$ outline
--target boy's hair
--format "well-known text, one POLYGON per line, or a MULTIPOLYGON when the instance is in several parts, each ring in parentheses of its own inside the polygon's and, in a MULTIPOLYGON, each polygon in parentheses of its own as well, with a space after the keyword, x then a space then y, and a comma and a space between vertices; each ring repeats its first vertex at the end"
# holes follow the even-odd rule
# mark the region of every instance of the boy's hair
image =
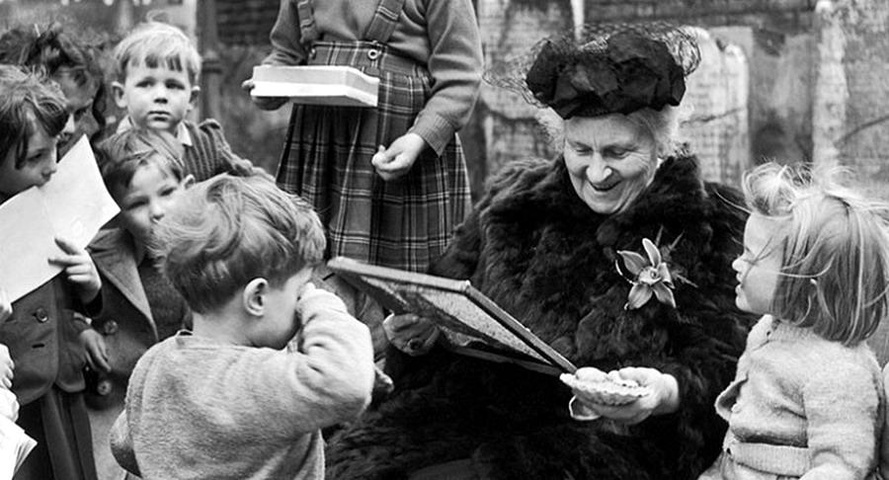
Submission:
POLYGON ((782 240, 783 261, 771 311, 779 318, 801 327, 812 328, 815 333, 828 340, 853 345, 871 336, 889 310, 889 236, 887 232, 887 204, 865 199, 840 183, 840 178, 845 172, 837 168, 812 169, 804 166, 790 167, 767 162, 746 175, 744 189, 748 205, 752 213, 772 218, 781 223, 780 233, 782 240))
POLYGON ((42 128, 49 137, 56 137, 61 133, 67 121, 68 115, 65 98, 59 87, 44 76, 34 73, 28 73, 15 66, 7 65, 0 65, 0 162, 4 162, 10 152, 13 152, 14 167, 20 170, 28 156, 28 145, 30 137, 34 134, 35 122, 37 127, 42 128))
POLYGON ((153 252, 160 260, 161 269, 194 312, 203 313, 222 307, 251 280, 262 277, 277 289, 302 269, 321 262, 325 247, 324 231, 319 218, 310 205, 299 197, 280 190, 270 175, 257 171, 254 175, 243 177, 220 175, 186 190, 176 205, 159 223, 155 233, 153 252))
POLYGON ((183 146, 169 132, 134 128, 117 133, 100 143, 96 149, 97 162, 106 187, 116 199, 118 192, 127 190, 134 175, 139 168, 153 163, 174 177, 177 181, 181 181, 185 176, 181 160, 184 154, 183 146))
POLYGON ((172 25, 155 21, 148 21, 139 25, 118 44, 113 51, 120 82, 126 79, 128 67, 142 65, 152 68, 164 67, 176 71, 186 71, 193 86, 197 84, 201 68, 201 57, 191 40, 178 28, 172 25))
POLYGON ((106 120, 104 113, 106 104, 105 85, 105 73, 102 63, 104 44, 99 41, 88 42, 65 30, 60 23, 54 22, 42 27, 36 25, 18 26, 7 31, 0 38, 0 63, 7 63, 29 67, 51 77, 63 69, 68 69, 74 82, 81 87, 93 81, 97 88, 96 96, 92 105, 92 113, 99 126, 98 134, 104 129, 106 120))

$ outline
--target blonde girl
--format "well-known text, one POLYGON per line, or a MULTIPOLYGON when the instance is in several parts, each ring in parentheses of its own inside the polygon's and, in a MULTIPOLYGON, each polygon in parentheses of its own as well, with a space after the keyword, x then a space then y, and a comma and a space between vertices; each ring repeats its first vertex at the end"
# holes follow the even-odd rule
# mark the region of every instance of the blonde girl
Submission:
POLYGON ((751 212, 744 233, 744 253, 733 264, 739 283, 736 292, 737 307, 763 316, 749 334, 745 352, 740 356, 735 380, 717 397, 716 410, 729 424, 720 457, 701 479, 859 479, 871 477, 876 467, 885 396, 879 364, 865 342, 887 314, 889 279, 889 243, 886 230, 886 205, 867 200, 840 184, 841 171, 781 166, 770 162, 755 169, 746 176, 745 197, 751 212))

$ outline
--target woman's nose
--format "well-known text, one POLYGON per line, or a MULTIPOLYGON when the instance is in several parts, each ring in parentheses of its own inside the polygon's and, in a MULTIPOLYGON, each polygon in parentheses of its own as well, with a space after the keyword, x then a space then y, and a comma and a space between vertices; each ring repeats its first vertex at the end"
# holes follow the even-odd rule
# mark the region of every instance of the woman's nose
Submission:
POLYGON ((586 172, 588 180, 592 183, 595 184, 601 183, 607 180, 612 174, 612 169, 602 160, 602 156, 595 152, 592 156, 587 168, 586 172))

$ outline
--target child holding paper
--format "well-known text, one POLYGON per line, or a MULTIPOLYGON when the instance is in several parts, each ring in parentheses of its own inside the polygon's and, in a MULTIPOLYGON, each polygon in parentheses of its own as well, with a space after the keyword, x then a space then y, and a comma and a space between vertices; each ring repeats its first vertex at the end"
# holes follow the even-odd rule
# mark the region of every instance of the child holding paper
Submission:
POLYGON ((182 147, 168 132, 145 129, 132 129, 115 134, 98 145, 97 161, 106 187, 121 210, 117 217, 117 228, 103 229, 88 247, 102 279, 104 309, 101 315, 93 318, 92 327, 103 335, 106 355, 96 360, 96 388, 88 390, 87 395, 97 468, 100 478, 120 478, 125 474, 112 457, 108 436, 112 424, 123 409, 124 399, 129 378, 137 361, 149 347, 173 335, 189 323, 191 314, 184 300, 156 267, 156 261, 146 247, 152 242, 157 224, 175 204, 183 190, 193 181, 193 177, 184 173, 181 165, 182 147))
MULTIPOLYGON (((86 251, 65 238, 55 238, 61 252, 47 260, 63 269, 61 273, 24 296, 11 302, 11 317, 0 324, 0 342, 8 347, 15 369, 11 388, 21 405, 18 424, 39 443, 16 475, 16 480, 95 479, 95 473, 88 417, 83 397, 84 381, 82 370, 85 364, 86 350, 95 350, 100 339, 78 313, 94 316, 101 308, 100 288, 101 282, 95 266, 86 251)), ((47 80, 23 72, 16 67, 0 65, 0 204, 33 186, 40 186, 50 181, 56 170, 57 155, 56 144, 68 118, 64 96, 59 88, 47 80)))

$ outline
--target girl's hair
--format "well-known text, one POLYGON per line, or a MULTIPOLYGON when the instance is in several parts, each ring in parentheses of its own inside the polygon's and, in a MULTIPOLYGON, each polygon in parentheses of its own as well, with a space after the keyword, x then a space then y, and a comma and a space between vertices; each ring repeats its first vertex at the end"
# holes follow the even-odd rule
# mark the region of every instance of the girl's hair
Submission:
POLYGON ((157 226, 152 249, 166 275, 194 312, 203 313, 214 310, 229 302, 237 292, 255 278, 266 278, 274 288, 280 288, 291 277, 304 268, 313 266, 321 262, 325 247, 325 235, 320 219, 307 202, 278 188, 270 175, 257 169, 252 175, 241 177, 219 175, 185 190, 176 205, 157 226))
POLYGON ((889 311, 889 241, 887 219, 888 205, 865 199, 841 183, 848 172, 837 168, 810 168, 803 166, 789 167, 767 162, 746 175, 744 186, 745 196, 752 213, 778 220, 783 225, 780 230, 783 261, 772 307, 774 316, 798 326, 809 328, 825 339, 851 346, 871 336, 889 311))
POLYGON ((87 42, 64 30, 61 24, 54 22, 43 27, 35 25, 17 26, 0 36, 0 62, 25 66, 41 72, 47 76, 53 77, 64 69, 70 72, 71 77, 78 86, 82 87, 92 83, 98 88, 91 107, 92 114, 100 128, 95 135, 100 135, 106 124, 105 114, 106 104, 106 79, 101 60, 104 46, 101 42, 87 42))
POLYGON ((193 86, 198 83, 201 66, 201 58, 194 44, 179 28, 165 23, 154 21, 149 21, 141 24, 131 33, 124 38, 114 49, 114 56, 118 73, 119 81, 123 82, 126 78, 128 68, 132 65, 144 65, 151 68, 163 67, 175 71, 186 71, 193 86))
POLYGON ((109 192, 116 196, 118 192, 126 190, 139 168, 149 164, 155 164, 179 181, 185 177, 181 160, 184 154, 182 145, 169 132, 133 128, 113 135, 100 143, 96 149, 97 162, 105 184, 109 192))
POLYGON ((28 145, 30 137, 35 133, 34 127, 43 129, 48 136, 55 137, 62 133, 68 117, 65 105, 65 98, 58 86, 39 74, 26 72, 14 65, 0 65, 0 162, 4 161, 12 151, 15 169, 20 169, 28 156, 28 145))
MULTIPOLYGON (((678 108, 667 105, 660 110, 644 108, 625 115, 630 121, 645 131, 649 133, 655 145, 656 153, 659 158, 665 158, 673 154, 676 149, 675 135, 678 129, 678 108)), ((553 109, 547 108, 539 111, 536 116, 537 120, 543 127, 552 146, 561 151, 564 144, 564 120, 553 109)))

